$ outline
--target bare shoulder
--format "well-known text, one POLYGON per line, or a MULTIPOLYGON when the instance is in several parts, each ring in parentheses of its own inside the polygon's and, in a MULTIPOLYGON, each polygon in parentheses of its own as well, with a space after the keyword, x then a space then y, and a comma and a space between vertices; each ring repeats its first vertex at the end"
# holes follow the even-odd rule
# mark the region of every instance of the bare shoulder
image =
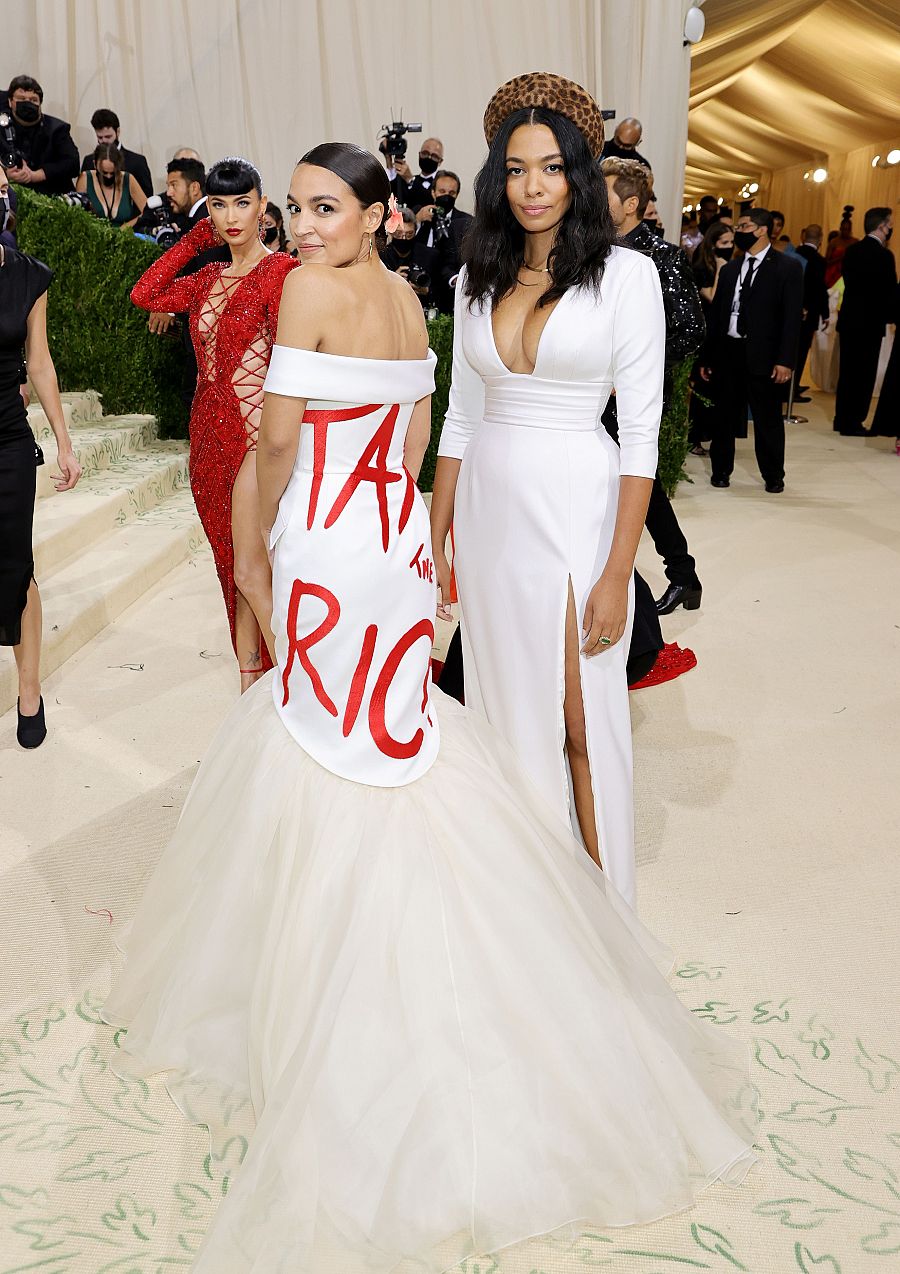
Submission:
POLYGON ((411 344, 415 346, 415 352, 409 353, 411 358, 425 358, 429 345, 429 338, 421 303, 409 283, 398 274, 387 271, 391 297, 402 313, 406 330, 411 344))
POLYGON ((309 263, 290 270, 285 279, 283 294, 283 302, 294 302, 306 305, 317 302, 334 300, 342 290, 342 282, 339 271, 327 265, 309 263))

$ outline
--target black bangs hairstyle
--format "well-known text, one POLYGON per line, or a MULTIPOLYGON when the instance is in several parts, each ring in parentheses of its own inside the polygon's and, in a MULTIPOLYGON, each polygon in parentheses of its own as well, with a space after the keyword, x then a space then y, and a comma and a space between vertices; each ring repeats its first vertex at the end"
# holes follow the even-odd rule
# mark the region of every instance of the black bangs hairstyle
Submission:
POLYGON ((606 183, 581 131, 566 117, 545 107, 534 107, 517 110, 502 123, 475 183, 475 219, 465 240, 466 271, 465 292, 472 302, 489 302, 492 310, 514 289, 523 260, 526 233, 514 217, 506 193, 507 171, 506 154, 510 137, 521 124, 546 125, 555 136, 571 194, 571 204, 559 227, 548 261, 552 284, 538 302, 539 308, 555 302, 574 286, 598 289, 610 247, 618 240, 609 208, 606 183))
POLYGON ((230 157, 219 161, 211 167, 206 179, 206 195, 234 196, 248 194, 253 190, 260 198, 263 192, 261 175, 254 165, 241 157, 230 157))
POLYGON ((388 204, 391 193, 390 183, 385 168, 369 151, 350 143, 331 142, 318 145, 307 152, 298 160, 298 164, 308 164, 326 169, 337 176, 349 186, 364 209, 376 203, 381 203, 384 209, 381 224, 374 237, 377 248, 381 251, 386 245, 385 222, 390 214, 388 204))

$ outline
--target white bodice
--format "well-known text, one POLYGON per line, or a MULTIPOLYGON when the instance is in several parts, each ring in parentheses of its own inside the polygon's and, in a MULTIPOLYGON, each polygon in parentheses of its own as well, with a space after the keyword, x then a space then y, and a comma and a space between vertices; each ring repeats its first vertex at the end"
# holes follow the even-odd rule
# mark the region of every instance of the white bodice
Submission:
POLYGON ((432 764, 438 747, 437 720, 429 705, 430 657, 434 634, 435 585, 427 510, 403 460, 406 434, 415 403, 433 392, 435 355, 409 362, 348 358, 275 345, 265 391, 306 400, 296 460, 273 527, 273 623, 278 671, 273 687, 276 707, 286 727, 307 752, 333 773, 375 786, 399 786, 421 776, 432 764))

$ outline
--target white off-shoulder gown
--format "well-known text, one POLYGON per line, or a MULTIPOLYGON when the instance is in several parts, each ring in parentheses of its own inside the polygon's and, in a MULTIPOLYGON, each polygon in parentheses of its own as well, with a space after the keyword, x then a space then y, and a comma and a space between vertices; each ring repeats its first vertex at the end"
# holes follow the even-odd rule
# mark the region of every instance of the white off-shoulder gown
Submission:
POLYGON ((755 1110, 744 1046, 686 1010, 658 970, 659 951, 484 716, 461 707, 429 684, 430 631, 436 602, 425 505, 403 465, 404 438, 414 403, 433 388, 433 358, 414 364, 339 357, 275 347, 266 390, 307 400, 296 464, 273 531, 277 666, 236 703, 200 767, 178 826, 128 930, 119 939, 128 959, 103 1009, 106 1020, 128 1030, 106 1036, 113 1069, 124 1075, 160 1073, 184 1113, 211 1128, 211 1168, 233 1175, 193 1268, 203 1274, 433 1274, 540 1233, 575 1238, 587 1227, 646 1222, 685 1206, 711 1181, 738 1182, 751 1163, 755 1110))
MULTIPOLYGON (((565 618, 570 580, 580 629, 586 602, 608 559, 616 521, 620 476, 655 477, 662 397, 665 327, 658 273, 649 258, 617 246, 610 251, 598 294, 582 288, 567 292, 552 311, 540 338, 533 374, 510 373, 496 350, 489 307, 467 305, 464 269, 457 281, 452 380, 439 455, 461 459, 454 518, 455 568, 460 592, 466 704, 485 715, 513 748, 549 803, 578 832, 565 756, 564 695, 565 618), (613 443, 600 420, 613 388, 617 396, 620 448, 613 443)), ((620 643, 579 662, 600 855, 613 885, 632 906, 635 898, 631 725, 625 672, 634 610, 630 587, 628 627, 620 643)))

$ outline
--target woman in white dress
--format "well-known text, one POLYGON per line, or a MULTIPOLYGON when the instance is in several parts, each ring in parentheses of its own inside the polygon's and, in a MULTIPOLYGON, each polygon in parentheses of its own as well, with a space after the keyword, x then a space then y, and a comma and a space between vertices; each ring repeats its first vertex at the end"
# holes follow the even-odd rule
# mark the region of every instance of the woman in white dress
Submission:
POLYGON ((210 1126, 213 1164, 231 1164, 247 1149, 193 1267, 204 1274, 386 1274, 398 1267, 436 1274, 471 1256, 552 1231, 574 1238, 587 1226, 645 1222, 685 1206, 710 1181, 738 1182, 753 1160, 754 1107, 744 1047, 686 1010, 657 971, 654 945, 486 721, 433 690, 428 677, 436 597, 427 512, 414 482, 427 443, 434 361, 417 297, 377 256, 390 188, 382 164, 357 147, 331 143, 311 150, 294 172, 289 200, 292 233, 305 265, 285 281, 257 454, 261 510, 272 543, 277 664, 234 707, 200 768, 176 831, 123 942, 128 961, 104 1007, 106 1021, 127 1027, 111 1065, 119 1074, 165 1072, 168 1089, 189 1117, 210 1126))
POLYGON ((664 360, 664 315, 657 271, 649 259, 616 244, 604 180, 596 162, 603 143, 602 113, 584 89, 560 77, 540 73, 518 77, 498 90, 484 116, 489 155, 476 183, 476 216, 467 244, 468 263, 457 281, 452 382, 435 479, 432 509, 434 556, 444 603, 449 600, 450 569, 443 548, 452 520, 464 656, 466 705, 482 712, 514 748, 544 796, 575 831, 626 901, 635 903, 631 732, 626 671, 633 613, 633 566, 656 468, 664 360), (612 443, 600 420, 611 391, 616 390, 621 448, 612 443))

